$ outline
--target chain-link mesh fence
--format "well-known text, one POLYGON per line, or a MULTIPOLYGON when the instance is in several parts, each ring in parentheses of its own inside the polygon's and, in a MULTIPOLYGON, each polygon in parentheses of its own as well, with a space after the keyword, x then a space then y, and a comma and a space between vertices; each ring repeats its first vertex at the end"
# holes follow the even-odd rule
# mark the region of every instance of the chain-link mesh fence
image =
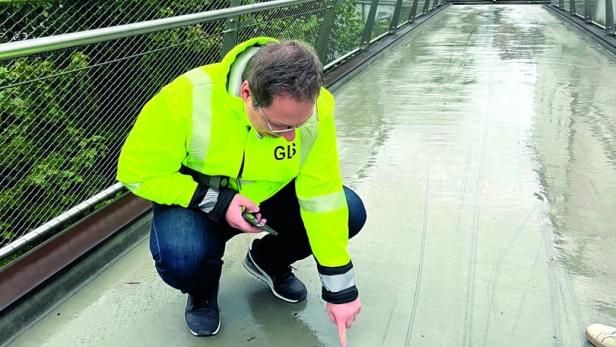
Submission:
POLYGON ((240 17, 240 29, 238 35, 238 39, 240 42, 256 36, 265 36, 276 37, 282 39, 299 39, 316 46, 318 36, 324 14, 325 7, 323 5, 323 1, 316 1, 294 6, 281 8, 269 11, 252 14, 244 15, 240 17))
POLYGON ((336 16, 334 20, 329 40, 327 56, 325 63, 333 61, 342 56, 360 47, 362 35, 365 28, 365 19, 363 16, 363 8, 359 0, 345 0, 343 1, 338 1, 335 8, 335 12, 336 16))
MULTIPOLYGON (((219 61, 224 45, 226 20, 222 19, 184 27, 8 60, 0 61, 0 246, 4 246, 115 183, 116 165, 121 146, 141 108, 160 88, 182 73, 198 66, 219 61)), ((170 1, 116 0, 84 2, 64 1, 25 1, 0 3, 0 24, 2 41, 9 42, 136 22, 229 7, 232 1, 204 1, 190 0, 170 1)), ((317 0, 239 16, 238 42, 257 36, 299 39, 316 46, 328 6, 328 1, 317 0)), ((359 47, 365 24, 359 0, 338 0, 335 5, 335 15, 329 37, 328 50, 324 60, 325 64, 359 47)), ((391 16, 384 14, 382 26, 390 27, 391 16)), ((242 5, 267 1, 241 1, 242 5)))
POLYGON ((178 75, 194 67, 219 60, 224 21, 216 21, 204 24, 106 42, 13 60, 0 66, 0 188, 0 225, 2 245, 40 225, 114 183, 116 162, 122 142, 139 110, 157 90, 178 75))
POLYGON ((83 1, 63 0, 50 1, 31 0, 22 0, 18 1, 0 1, 0 26, 3 32, 2 38, 4 42, 21 40, 113 26, 200 12, 230 7, 230 0, 106 0, 83 1))

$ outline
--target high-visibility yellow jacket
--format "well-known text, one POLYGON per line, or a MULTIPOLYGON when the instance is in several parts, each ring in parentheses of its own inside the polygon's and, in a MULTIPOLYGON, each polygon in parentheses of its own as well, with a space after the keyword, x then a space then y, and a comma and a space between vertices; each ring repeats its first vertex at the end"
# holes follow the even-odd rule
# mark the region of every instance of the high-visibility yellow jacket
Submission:
POLYGON ((196 68, 180 76, 166 86, 145 105, 127 139, 120 154, 117 178, 136 195, 160 204, 189 206, 200 186, 192 176, 181 172, 182 166, 210 176, 229 176, 229 187, 258 204, 271 197, 294 179, 302 217, 322 280, 324 299, 331 302, 347 302, 357 298, 351 260, 347 251, 348 235, 348 211, 339 169, 334 120, 334 98, 326 89, 322 88, 316 103, 317 117, 311 117, 307 123, 298 129, 294 142, 289 142, 281 137, 259 136, 251 125, 241 97, 230 94, 228 76, 236 57, 249 48, 261 46, 275 39, 260 37, 241 43, 229 52, 221 62, 196 68))

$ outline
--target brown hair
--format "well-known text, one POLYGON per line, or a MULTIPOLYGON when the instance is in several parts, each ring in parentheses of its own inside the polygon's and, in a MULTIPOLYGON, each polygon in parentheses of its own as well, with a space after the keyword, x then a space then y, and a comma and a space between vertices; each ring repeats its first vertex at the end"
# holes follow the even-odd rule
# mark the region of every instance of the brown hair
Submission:
POLYGON ((252 94, 252 101, 255 106, 267 107, 271 104, 274 96, 286 96, 294 98, 297 102, 306 101, 315 101, 323 82, 322 64, 313 48, 303 42, 293 40, 266 44, 250 58, 247 65, 242 74, 242 80, 247 80, 250 86, 252 94))

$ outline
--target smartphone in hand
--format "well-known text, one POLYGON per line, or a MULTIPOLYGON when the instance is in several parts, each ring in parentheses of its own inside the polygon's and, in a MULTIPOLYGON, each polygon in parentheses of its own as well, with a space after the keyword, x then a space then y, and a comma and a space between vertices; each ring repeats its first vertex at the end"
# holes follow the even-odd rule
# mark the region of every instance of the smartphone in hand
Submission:
POLYGON ((269 233, 275 236, 279 235, 278 234, 275 230, 265 224, 261 222, 256 218, 254 214, 246 210, 245 209, 242 213, 243 218, 251 225, 269 233))

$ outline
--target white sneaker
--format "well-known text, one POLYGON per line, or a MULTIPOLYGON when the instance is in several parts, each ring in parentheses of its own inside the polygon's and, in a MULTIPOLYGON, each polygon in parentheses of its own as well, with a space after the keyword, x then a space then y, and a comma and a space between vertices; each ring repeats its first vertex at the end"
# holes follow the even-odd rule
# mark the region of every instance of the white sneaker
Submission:
POLYGON ((588 339, 594 346, 599 347, 616 347, 616 328, 609 326, 601 324, 592 324, 587 327, 586 331, 586 335, 588 339))

